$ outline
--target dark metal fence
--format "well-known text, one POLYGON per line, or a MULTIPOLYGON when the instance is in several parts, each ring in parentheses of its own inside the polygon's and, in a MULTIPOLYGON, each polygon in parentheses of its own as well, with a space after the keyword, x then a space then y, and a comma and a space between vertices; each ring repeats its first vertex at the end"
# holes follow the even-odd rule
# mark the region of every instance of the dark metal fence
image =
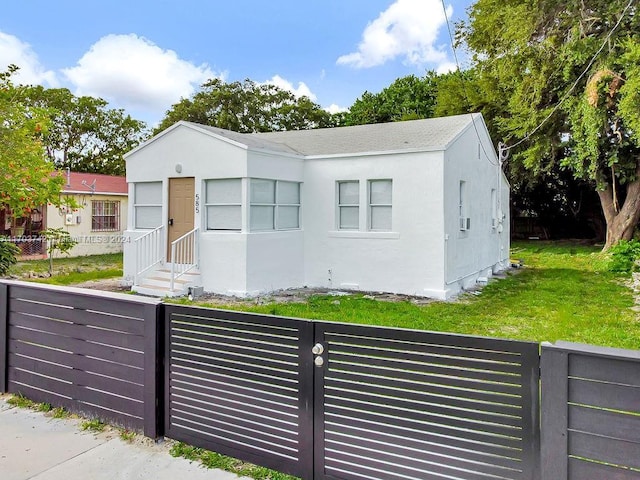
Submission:
POLYGON ((308 479, 349 480, 401 479, 510 480, 627 480, 640 478, 640 352, 562 343, 543 345, 541 354, 536 343, 286 318, 175 305, 140 297, 18 282, 0 282, 0 392, 8 391, 143 431, 149 437, 167 436, 308 479))
POLYGON ((539 445, 538 426, 539 345, 532 343, 417 331, 324 323, 316 323, 316 340, 322 347, 322 368, 317 368, 315 394, 315 426, 316 478, 339 479, 459 479, 470 480, 495 478, 514 480, 537 478, 539 445))
POLYGON ((166 432, 167 436, 307 478, 326 479, 360 479, 455 478, 460 480, 485 478, 534 479, 537 471, 538 427, 538 380, 539 344, 433 333, 300 320, 170 305, 167 309, 166 432))
POLYGON ((640 480, 640 352, 559 342, 555 345, 543 344, 542 351, 542 408, 542 436, 543 480, 567 479, 572 480, 640 480))
POLYGON ((165 383, 166 387, 166 436, 305 478, 311 478, 313 438, 312 431, 312 366, 311 362, 312 322, 307 321, 172 305, 166 305, 167 331, 165 383))
POLYGON ((128 295, 16 282, 2 282, 0 286, 0 332, 6 332, 6 341, 0 341, 0 390, 23 395, 34 400, 68 408, 72 411, 109 420, 126 427, 143 430, 145 435, 154 438, 160 435, 158 423, 157 400, 162 384, 158 381, 160 353, 158 349, 160 333, 158 319, 161 302, 128 295))

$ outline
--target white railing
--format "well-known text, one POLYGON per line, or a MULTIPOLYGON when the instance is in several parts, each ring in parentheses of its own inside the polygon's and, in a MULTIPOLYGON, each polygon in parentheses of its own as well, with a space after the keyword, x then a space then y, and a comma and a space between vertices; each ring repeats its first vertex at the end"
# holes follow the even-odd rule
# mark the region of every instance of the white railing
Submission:
POLYGON ((199 228, 195 228, 171 243, 171 271, 170 290, 174 291, 174 282, 181 276, 197 267, 199 262, 198 233, 199 228))
POLYGON ((137 238, 134 243, 136 255, 136 266, 134 284, 138 285, 140 277, 156 265, 162 262, 164 255, 164 227, 160 226, 149 232, 137 238))

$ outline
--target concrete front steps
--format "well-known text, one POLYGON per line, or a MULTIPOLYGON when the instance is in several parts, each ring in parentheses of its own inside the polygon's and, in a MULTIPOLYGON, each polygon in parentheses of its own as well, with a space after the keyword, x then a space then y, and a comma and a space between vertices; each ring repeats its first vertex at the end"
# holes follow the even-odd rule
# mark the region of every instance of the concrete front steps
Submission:
POLYGON ((186 296, 189 292, 189 288, 201 285, 201 273, 197 270, 192 270, 184 274, 174 281, 174 287, 172 291, 170 287, 171 271, 170 266, 165 265, 148 273, 145 277, 140 280, 139 284, 132 286, 132 291, 140 294, 158 297, 175 297, 186 296))

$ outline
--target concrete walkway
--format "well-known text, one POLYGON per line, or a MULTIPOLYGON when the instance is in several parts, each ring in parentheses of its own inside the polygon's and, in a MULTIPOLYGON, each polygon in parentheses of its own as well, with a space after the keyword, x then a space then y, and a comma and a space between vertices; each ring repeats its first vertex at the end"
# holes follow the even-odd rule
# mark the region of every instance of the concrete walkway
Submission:
POLYGON ((6 403, 8 396, 0 397, 0 480, 73 480, 77 479, 98 480, 172 480, 179 479, 200 480, 238 480, 239 476, 225 471, 208 469, 182 458, 174 458, 169 453, 169 446, 165 443, 157 444, 146 438, 138 437, 131 443, 121 440, 117 429, 97 434, 80 430, 81 419, 53 419, 44 414, 26 409, 13 407, 6 403))

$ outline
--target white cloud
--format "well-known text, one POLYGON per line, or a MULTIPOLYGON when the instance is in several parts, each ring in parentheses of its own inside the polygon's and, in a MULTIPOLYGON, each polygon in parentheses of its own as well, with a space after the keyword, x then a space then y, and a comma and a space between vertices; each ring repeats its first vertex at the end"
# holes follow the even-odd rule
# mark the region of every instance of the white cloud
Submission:
MULTIPOLYGON (((441 0, 397 0, 365 28, 357 51, 339 57, 337 61, 338 65, 348 65, 357 68, 367 68, 381 65, 399 57, 403 57, 405 63, 421 66, 431 62, 438 63, 446 61, 447 55, 443 47, 436 45, 438 34, 441 28, 447 25, 441 0)), ((453 10, 450 5, 447 9, 447 16, 451 18, 453 10)))
POLYGON ((344 112, 348 112, 350 108, 342 107, 341 107, 336 104, 332 104, 327 107, 324 107, 324 111, 325 110, 331 114, 334 114, 344 112))
POLYGON ((0 71, 5 71, 8 65, 13 64, 21 68, 13 78, 13 82, 19 84, 41 84, 51 87, 57 87, 58 83, 55 72, 45 69, 41 64, 38 57, 32 49, 30 45, 24 42, 12 35, 4 33, 0 31, 0 71))
POLYGON ((298 88, 294 87, 293 83, 276 74, 270 79, 261 84, 271 84, 276 86, 284 90, 290 91, 293 95, 299 98, 306 95, 310 100, 315 102, 317 99, 316 95, 314 94, 304 82, 298 82, 298 88))
POLYGON ((145 38, 132 34, 127 35, 108 35, 100 39, 79 60, 77 66, 63 70, 64 74, 75 87, 77 95, 97 96, 105 99, 115 106, 138 111, 141 110, 154 117, 159 117, 182 97, 189 97, 201 83, 217 75, 205 64, 199 66, 182 59, 173 50, 164 50, 145 38))
POLYGON ((437 66, 436 71, 437 74, 444 74, 456 71, 458 68, 457 64, 453 62, 447 61, 443 62, 437 66))

